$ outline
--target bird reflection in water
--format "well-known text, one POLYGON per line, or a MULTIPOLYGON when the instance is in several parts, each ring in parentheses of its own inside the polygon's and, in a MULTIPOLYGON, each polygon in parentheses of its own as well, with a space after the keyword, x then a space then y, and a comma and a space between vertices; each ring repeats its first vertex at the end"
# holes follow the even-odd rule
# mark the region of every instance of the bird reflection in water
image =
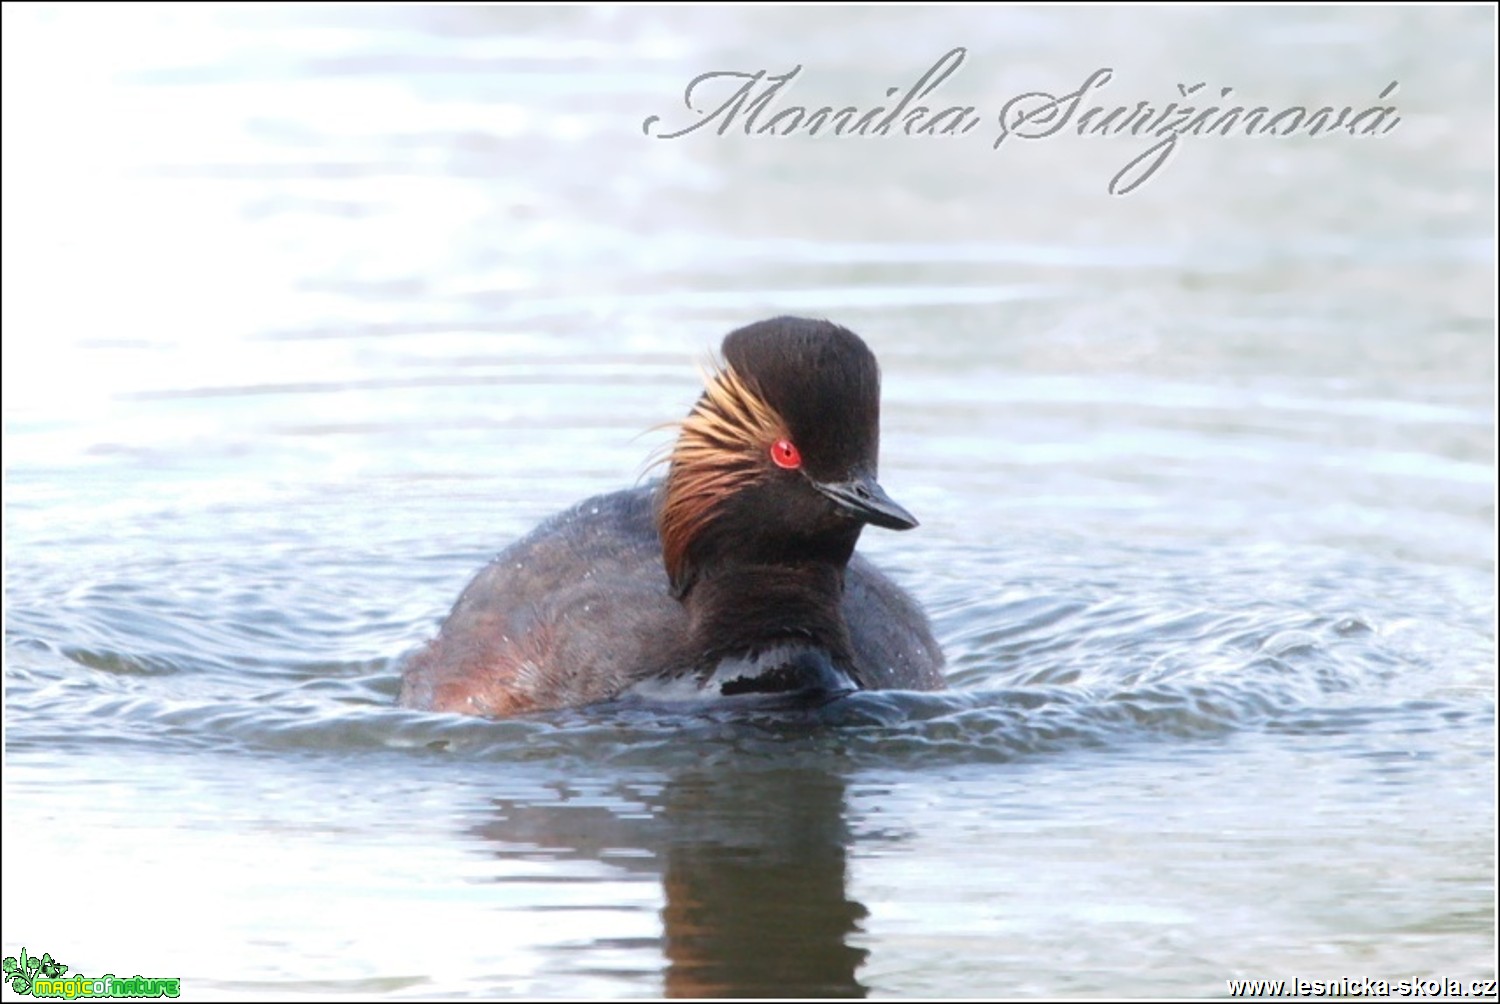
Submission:
POLYGON ((501 845, 500 858, 535 857, 539 850, 561 858, 584 859, 659 877, 663 894, 661 945, 665 963, 663 995, 673 997, 862 997, 868 992, 855 975, 869 953, 850 943, 867 911, 847 894, 847 842, 843 778, 817 767, 761 765, 754 770, 691 771, 659 785, 624 785, 618 808, 595 796, 583 804, 495 799, 495 816, 475 829, 481 837, 501 845))

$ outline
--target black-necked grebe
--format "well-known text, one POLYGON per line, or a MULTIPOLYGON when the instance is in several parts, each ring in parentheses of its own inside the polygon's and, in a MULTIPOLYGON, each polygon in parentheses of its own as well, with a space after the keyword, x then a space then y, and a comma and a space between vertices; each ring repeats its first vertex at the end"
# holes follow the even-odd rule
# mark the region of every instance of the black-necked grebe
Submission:
POLYGON ((435 637, 406 665, 400 702, 408 707, 491 716, 582 705, 620 698, 727 697, 772 694, 816 702, 858 689, 940 689, 942 653, 920 608, 907 593, 853 551, 864 524, 902 530, 918 525, 876 482, 879 429, 879 368, 860 337, 827 321, 784 317, 749 325, 725 336, 721 363, 681 428, 662 482, 586 500, 507 548, 469 584, 435 637))

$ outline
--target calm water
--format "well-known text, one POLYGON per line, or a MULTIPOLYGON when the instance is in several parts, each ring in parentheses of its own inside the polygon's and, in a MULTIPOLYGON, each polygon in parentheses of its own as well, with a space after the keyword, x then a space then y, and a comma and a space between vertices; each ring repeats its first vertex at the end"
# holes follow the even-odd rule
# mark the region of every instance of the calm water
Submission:
POLYGON ((818 10, 371 9, 130 12, 5 8, 5 669, 4 954, 48 952, 76 973, 182 977, 186 996, 1223 995, 1231 978, 1495 977, 1495 452, 1493 12, 1483 9, 818 10), (685 717, 595 709, 495 723, 395 710, 400 665, 489 556, 546 515, 588 494, 629 485, 696 395, 696 367, 729 328, 783 311, 828 316, 864 334, 886 369, 882 483, 924 522, 910 535, 867 531, 863 546, 927 605, 950 660, 950 693, 861 695, 807 717, 685 717), (1197 82, 1249 104, 1371 106, 1393 80, 1400 124, 1381 137, 1186 136, 1159 174, 1124 198, 1107 194, 1111 177, 1148 145, 1142 138, 1064 135, 991 146, 1001 106, 1024 91, 1072 91, 1101 66, 1116 73, 1100 102, 1166 102, 1197 82), (962 137, 645 136, 691 125, 682 90, 700 72, 803 69, 780 103, 875 105, 959 45, 966 59, 932 101, 975 106, 984 124, 962 137))

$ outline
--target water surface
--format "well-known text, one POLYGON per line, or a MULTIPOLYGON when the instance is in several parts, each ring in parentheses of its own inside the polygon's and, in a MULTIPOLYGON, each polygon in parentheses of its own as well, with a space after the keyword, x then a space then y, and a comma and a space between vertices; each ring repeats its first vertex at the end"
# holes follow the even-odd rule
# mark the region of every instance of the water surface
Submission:
POLYGON ((189 996, 1222 995, 1228 978, 1495 977, 1493 15, 1470 9, 949 10, 281 9, 134 12, 5 8, 5 954, 49 952, 76 972, 181 976, 189 996), (909 535, 868 531, 861 546, 928 607, 950 663, 946 694, 863 694, 815 713, 742 717, 599 708, 492 723, 395 709, 401 658, 429 635, 469 577, 504 544, 577 498, 630 485, 697 394, 697 366, 729 328, 785 311, 831 317, 864 335, 885 368, 882 483, 924 523, 909 535), (1067 89, 1111 65, 1119 101, 1167 100, 1199 80, 1254 101, 1368 103, 1397 80, 1400 126, 1375 138, 1189 138, 1160 175, 1123 199, 1106 190, 1137 141, 1065 136, 992 150, 987 139, 643 136, 647 115, 683 122, 682 89, 699 72, 802 68, 798 100, 873 103, 960 45, 967 62, 941 93, 993 116, 1016 93, 1067 89))

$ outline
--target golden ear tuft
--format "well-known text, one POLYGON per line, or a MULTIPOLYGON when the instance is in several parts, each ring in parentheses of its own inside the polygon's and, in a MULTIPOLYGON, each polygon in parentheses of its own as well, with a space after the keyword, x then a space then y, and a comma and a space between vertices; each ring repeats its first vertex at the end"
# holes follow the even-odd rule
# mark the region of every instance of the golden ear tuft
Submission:
POLYGON ((736 491, 769 473, 765 454, 769 444, 788 435, 781 420, 748 381, 722 362, 704 373, 705 389, 690 414, 679 424, 679 435, 669 454, 656 462, 670 462, 659 520, 665 566, 674 586, 678 586, 684 573, 688 545, 708 525, 720 503, 736 491))

